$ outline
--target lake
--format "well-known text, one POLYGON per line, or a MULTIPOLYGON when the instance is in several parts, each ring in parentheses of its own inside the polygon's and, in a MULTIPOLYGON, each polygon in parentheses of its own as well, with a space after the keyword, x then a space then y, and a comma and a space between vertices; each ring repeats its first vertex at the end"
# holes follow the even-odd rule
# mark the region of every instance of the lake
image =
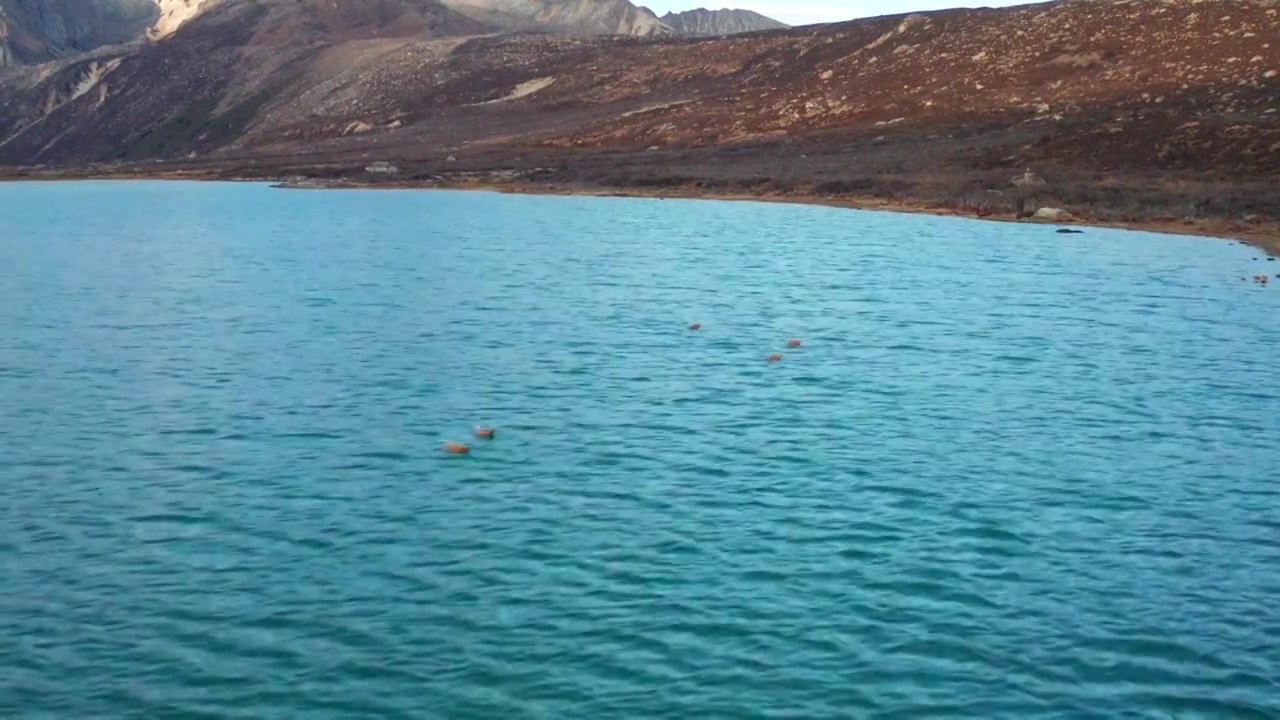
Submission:
POLYGON ((0 184, 0 715, 15 718, 389 718, 599 720, 603 718, 1274 718, 1280 716, 1280 291, 1241 279, 1280 266, 1233 242, 1099 229, 1063 236, 1044 226, 776 204, 411 191, 284 191, 256 184, 82 182, 0 184), (466 457, 442 452, 446 440, 469 443, 466 457), (473 438, 474 425, 497 426, 494 439, 473 438))

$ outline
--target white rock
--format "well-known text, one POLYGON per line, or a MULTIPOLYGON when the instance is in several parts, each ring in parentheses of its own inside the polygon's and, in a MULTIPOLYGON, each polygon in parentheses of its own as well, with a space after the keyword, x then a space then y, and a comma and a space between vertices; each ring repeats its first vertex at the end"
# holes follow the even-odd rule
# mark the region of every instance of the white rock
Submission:
POLYGON ((1037 210, 1033 216, 1036 219, 1055 221, 1059 221, 1070 220, 1072 217, 1070 213, 1065 210, 1058 208, 1053 208, 1045 207, 1037 210))

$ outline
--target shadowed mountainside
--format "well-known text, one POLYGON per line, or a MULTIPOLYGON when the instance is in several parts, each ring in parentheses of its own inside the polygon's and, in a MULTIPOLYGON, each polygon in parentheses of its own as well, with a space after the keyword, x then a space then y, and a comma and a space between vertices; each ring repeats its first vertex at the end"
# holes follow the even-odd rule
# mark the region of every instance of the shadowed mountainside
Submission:
POLYGON ((0 0, 0 66, 41 62, 82 52, 105 45, 130 41, 138 38, 159 17, 159 9, 153 0, 0 0))
POLYGON ((1111 217, 1280 217, 1280 48, 1277 0, 1075 0, 999 10, 952 10, 713 39, 486 35, 484 25, 428 0, 358 0, 337 13, 320 0, 225 0, 162 41, 0 75, 0 164, 76 166, 166 160, 165 166, 221 175, 338 177, 369 182, 437 182, 487 178, 505 183, 818 196, 877 196, 1000 213, 1022 209, 1007 181, 1030 166, 1050 181, 1040 198, 1111 217), (366 164, 392 162, 398 173, 365 173, 366 164))
MULTIPOLYGON (((103 46, 166 37, 204 10, 214 7, 225 0, 0 0, 0 67, 33 64, 95 50, 103 46)), ((646 8, 638 8, 626 0, 443 0, 445 4, 491 29, 650 36, 675 33, 646 8)), ((323 10, 329 15, 341 15, 351 4, 359 13, 364 0, 328 2, 326 6, 312 5, 311 12, 323 10)))
POLYGON ((753 11, 732 9, 711 10, 701 8, 678 13, 669 12, 660 19, 681 33, 697 36, 720 36, 760 31, 785 29, 790 26, 753 11))
POLYGON ((489 28, 432 0, 351 0, 340 5, 324 0, 225 0, 209 6, 169 38, 148 45, 106 48, 73 61, 12 70, 0 76, 0 162, 27 164, 34 162, 78 163, 92 158, 143 159, 211 150, 235 143, 266 107, 302 89, 307 79, 339 70, 328 65, 326 51, 344 47, 347 42, 377 43, 378 39, 415 38, 417 42, 430 44, 429 37, 482 34, 489 28))
MULTIPOLYGON (((226 11, 220 6, 228 4, 234 13, 243 0, 0 0, 0 67, 35 64, 97 50, 105 46, 165 38, 204 11, 226 11)), ((266 0, 278 31, 285 36, 305 35, 333 40, 355 37, 379 37, 387 34, 428 36, 449 33, 481 33, 496 29, 452 12, 438 2, 370 2, 363 0, 316 2, 312 0, 266 0), (437 24, 444 24, 443 32, 437 30, 437 24)), ((234 34, 226 41, 237 42, 234 34)))
MULTIPOLYGON (((0 0, 0 66, 33 64, 94 50, 102 46, 165 38, 204 10, 216 5, 224 0, 0 0)), ((687 30, 689 34, 720 34, 787 27, 762 16, 745 11, 728 10, 713 12, 702 10, 670 16, 685 26, 678 32, 647 9, 623 0, 441 0, 444 4, 493 30, 654 36, 675 34, 687 30)), ((341 13, 349 2, 330 1, 327 10, 333 14, 341 13)))

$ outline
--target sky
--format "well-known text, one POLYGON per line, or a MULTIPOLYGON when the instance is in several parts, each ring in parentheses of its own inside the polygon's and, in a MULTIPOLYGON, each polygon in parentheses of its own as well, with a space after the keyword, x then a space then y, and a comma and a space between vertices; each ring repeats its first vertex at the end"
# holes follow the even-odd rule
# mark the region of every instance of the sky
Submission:
POLYGON ((842 21, 862 17, 959 7, 1002 7, 1025 3, 1031 0, 632 0, 638 5, 644 5, 660 15, 668 11, 679 11, 702 7, 717 9, 725 6, 752 10, 792 25, 842 21))

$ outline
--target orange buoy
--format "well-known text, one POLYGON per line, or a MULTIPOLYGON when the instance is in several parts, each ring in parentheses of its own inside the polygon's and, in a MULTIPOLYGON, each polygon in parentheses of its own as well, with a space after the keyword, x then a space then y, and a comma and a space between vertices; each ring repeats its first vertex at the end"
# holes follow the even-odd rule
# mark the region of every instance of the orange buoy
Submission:
POLYGON ((790 347, 798 347, 802 345, 802 341, 798 339, 789 339, 786 344, 790 347))
POLYGON ((496 428, 488 426, 477 426, 474 430, 475 437, 486 438, 494 438, 496 434, 496 428))
POLYGON ((782 355, 778 353, 774 353, 768 356, 768 360, 771 362, 776 362, 782 360, 782 355))
POLYGON ((689 325, 689 329, 695 331, 700 329, 701 327, 700 323, 692 323, 689 325))
POLYGON ((446 441, 442 446, 444 451, 451 454, 468 454, 470 450, 468 446, 462 443, 451 441, 446 441))

